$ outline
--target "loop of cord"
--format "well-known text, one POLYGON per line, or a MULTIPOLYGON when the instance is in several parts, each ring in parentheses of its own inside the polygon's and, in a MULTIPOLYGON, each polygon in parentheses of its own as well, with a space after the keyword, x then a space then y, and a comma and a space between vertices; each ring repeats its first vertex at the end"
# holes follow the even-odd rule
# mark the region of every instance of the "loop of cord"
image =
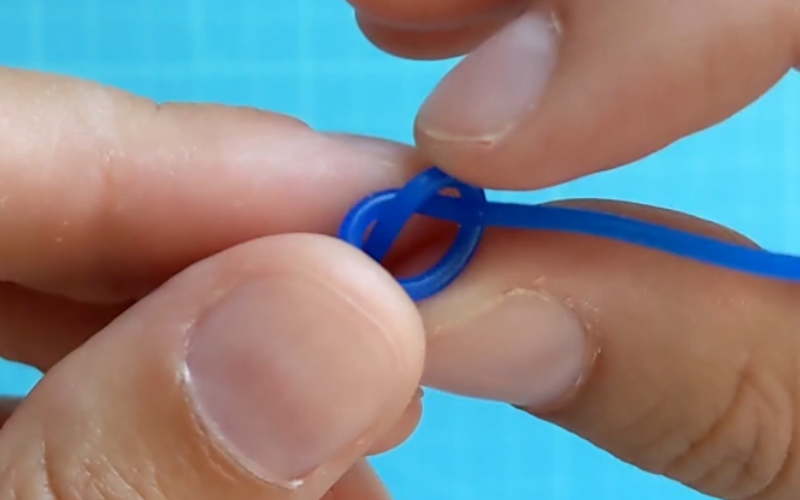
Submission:
POLYGON ((576 233, 633 244, 735 271, 786 281, 800 281, 800 257, 774 253, 721 241, 639 220, 612 214, 548 205, 529 205, 488 202, 483 190, 458 181, 437 168, 431 168, 418 175, 401 189, 384 191, 369 196, 353 207, 344 220, 340 230, 340 238, 360 249, 379 262, 385 257, 410 217, 416 214, 457 223, 460 228, 455 240, 440 261, 427 271, 415 276, 397 280, 414 301, 424 300, 442 291, 456 279, 467 266, 477 250, 486 226, 576 233), (456 192, 457 196, 444 194, 445 189, 456 192))

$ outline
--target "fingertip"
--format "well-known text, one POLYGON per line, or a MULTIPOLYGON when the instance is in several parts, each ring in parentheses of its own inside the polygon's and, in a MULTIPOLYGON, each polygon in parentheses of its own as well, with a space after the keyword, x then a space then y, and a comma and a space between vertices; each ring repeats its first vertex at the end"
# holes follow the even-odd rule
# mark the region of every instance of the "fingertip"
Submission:
POLYGON ((349 0, 350 4, 355 8, 359 16, 378 20, 381 24, 401 29, 418 30, 453 29, 481 23, 493 17, 501 17, 527 3, 527 0, 443 0, 435 2, 428 2, 424 0, 415 0, 403 2, 398 2, 382 0, 349 0))
MULTIPOLYGON (((410 389, 409 396, 414 394, 418 386, 417 382, 422 373, 425 347, 425 329, 416 305, 397 281, 388 271, 363 252, 335 238, 310 234, 295 236, 291 245, 295 247, 298 253, 305 252, 304 257, 308 265, 307 272, 312 275, 327 276, 333 286, 349 293, 351 303, 360 310, 374 319, 379 324, 386 325, 386 340, 398 350, 398 354, 406 364, 408 381, 414 381, 410 389), (309 242, 305 245, 303 239, 309 242)), ((287 249, 286 254, 291 253, 291 249, 287 249)))
MULTIPOLYGON (((436 164, 465 180, 475 176, 482 177, 480 185, 497 184, 496 177, 502 175, 505 169, 514 168, 499 164, 502 156, 508 156, 504 150, 518 142, 524 144, 530 157, 531 144, 542 140, 536 135, 523 140, 508 140, 510 136, 528 120, 531 115, 538 113, 548 104, 548 92, 561 50, 561 32, 560 23, 551 10, 541 7, 524 13, 487 40, 460 62, 437 86, 420 109, 415 122, 415 138, 422 153, 434 160, 436 164)), ((517 171, 517 177, 526 177, 526 171, 517 171)))
POLYGON ((187 367, 199 410, 213 433, 258 474, 268 479, 288 481, 303 478, 339 460, 343 453, 352 459, 350 448, 362 440, 365 447, 378 431, 394 423, 408 403, 417 384, 422 362, 422 329, 411 302, 391 277, 370 259, 336 239, 312 235, 274 236, 268 245, 247 245, 238 258, 243 261, 261 260, 270 272, 232 292, 193 328, 188 351, 187 367), (241 400, 230 396, 231 392, 255 383, 246 377, 254 376, 261 387, 241 400), (258 391, 272 392, 271 402, 259 401, 258 391), (264 334, 263 325, 269 323, 271 332, 264 334))
POLYGON ((422 390, 420 389, 411 401, 402 416, 387 433, 377 440, 372 446, 369 451, 369 455, 376 455, 384 453, 400 446, 408 439, 416 429, 422 417, 423 408, 422 399, 422 390))
POLYGON ((470 52, 500 29, 510 20, 520 13, 516 10, 508 10, 489 17, 480 19, 468 24, 431 28, 416 28, 394 25, 364 14, 357 14, 357 22, 363 33, 375 46, 391 54, 409 59, 424 60, 437 60, 458 57, 470 52))
POLYGON ((561 3, 555 11, 549 11, 543 3, 511 23, 468 55, 436 88, 418 114, 415 133, 420 151, 451 174, 482 186, 504 189, 532 189, 545 187, 639 160, 683 137, 724 120, 769 90, 797 59, 796 45, 781 2, 738 2, 735 8, 726 2, 711 2, 698 9, 695 2, 607 1, 561 3), (556 20, 548 26, 547 16, 556 20))

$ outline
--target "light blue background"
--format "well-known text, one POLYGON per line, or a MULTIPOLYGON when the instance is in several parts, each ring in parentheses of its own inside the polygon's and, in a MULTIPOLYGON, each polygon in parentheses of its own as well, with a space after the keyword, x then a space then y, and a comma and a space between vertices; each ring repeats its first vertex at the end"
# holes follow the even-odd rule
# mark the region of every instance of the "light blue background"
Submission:
MULTIPOLYGON (((105 82, 161 100, 191 100, 253 105, 298 116, 321 129, 355 132, 409 141, 413 116, 423 98, 452 63, 412 63, 394 59, 375 50, 361 37, 343 0, 0 0, 0 64, 73 74, 105 82)), ((654 478, 624 465, 568 434, 507 408, 429 393, 422 427, 405 447, 375 461, 399 500, 498 500, 527 498, 565 500, 687 500, 701 497, 665 480, 654 478)), ((741 231, 773 250, 800 252, 800 183, 798 165, 800 158, 800 78, 793 74, 761 101, 723 125, 689 139, 631 167, 538 194, 526 199, 579 196, 620 198, 674 208, 717 221, 741 231)), ((24 393, 36 380, 35 372, 5 364, 0 367, 0 390, 24 393)))

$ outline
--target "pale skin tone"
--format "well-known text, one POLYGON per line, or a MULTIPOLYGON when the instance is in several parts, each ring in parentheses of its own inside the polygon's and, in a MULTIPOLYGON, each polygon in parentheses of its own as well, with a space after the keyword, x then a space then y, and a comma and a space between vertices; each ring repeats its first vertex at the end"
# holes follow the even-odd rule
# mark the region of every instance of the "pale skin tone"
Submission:
MULTIPOLYGON (((800 490, 799 429, 800 290, 794 285, 736 274, 621 244, 572 235, 491 231, 468 272, 445 292, 421 304, 412 304, 385 269, 330 236, 351 204, 371 191, 396 186, 432 162, 477 185, 531 190, 630 162, 731 115, 761 95, 800 61, 800 4, 795 0, 564 0, 547 5, 509 0, 353 0, 364 33, 385 50, 411 58, 437 58, 473 52, 421 109, 416 132, 419 149, 365 138, 324 136, 290 118, 248 109, 176 104, 163 105, 87 82, 17 70, 0 70, 0 295, 0 356, 38 366, 47 375, 26 401, 4 401, 6 421, 0 434, 0 499, 77 498, 112 500, 259 498, 270 500, 384 500, 390 497, 362 457, 398 446, 415 429, 421 410, 420 385, 507 402, 590 440, 623 460, 728 500, 792 500, 800 490)), ((747 240, 723 228, 680 214, 622 203, 573 202, 749 244, 747 240)), ((396 273, 416 269, 445 242, 441 232, 420 224, 386 265, 396 273)))

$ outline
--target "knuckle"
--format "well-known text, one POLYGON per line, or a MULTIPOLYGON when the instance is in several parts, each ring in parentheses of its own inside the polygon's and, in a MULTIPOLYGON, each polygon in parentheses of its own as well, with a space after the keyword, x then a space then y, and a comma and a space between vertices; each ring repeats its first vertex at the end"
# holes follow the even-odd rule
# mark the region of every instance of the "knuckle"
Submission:
POLYGON ((780 489, 794 464, 789 460, 794 444, 796 402, 793 379, 773 364, 748 362, 735 374, 736 382, 725 403, 716 410, 708 413, 709 417, 686 442, 681 451, 669 459, 661 472, 700 491, 730 499, 763 499, 771 490, 780 489))
POLYGON ((132 178, 151 167, 137 155, 143 137, 153 129, 153 122, 161 114, 160 107, 155 102, 98 84, 86 84, 81 87, 74 101, 81 119, 73 128, 79 136, 72 140, 86 149, 81 152, 79 176, 81 185, 77 195, 69 202, 71 219, 58 229, 62 234, 60 243, 66 254, 75 257, 75 270, 64 277, 73 296, 81 300, 114 302, 141 298, 143 292, 138 284, 132 285, 125 281, 126 265, 119 261, 119 249, 137 243, 125 234, 132 222, 126 218, 135 206, 135 199, 141 190, 140 183, 131 182, 132 178))

